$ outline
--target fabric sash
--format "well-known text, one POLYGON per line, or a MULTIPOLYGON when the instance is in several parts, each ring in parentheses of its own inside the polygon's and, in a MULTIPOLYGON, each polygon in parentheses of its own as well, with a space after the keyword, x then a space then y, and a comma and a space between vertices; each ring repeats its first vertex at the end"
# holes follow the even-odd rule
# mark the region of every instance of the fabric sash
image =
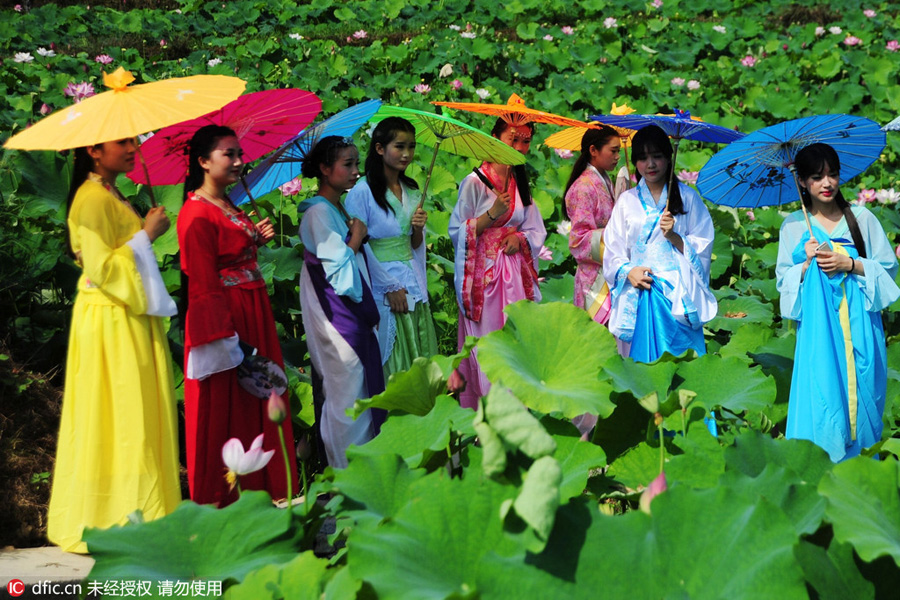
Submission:
POLYGON ((379 262, 404 261, 410 261, 413 257, 410 236, 406 235, 397 236, 382 238, 370 238, 368 244, 370 248, 379 262))

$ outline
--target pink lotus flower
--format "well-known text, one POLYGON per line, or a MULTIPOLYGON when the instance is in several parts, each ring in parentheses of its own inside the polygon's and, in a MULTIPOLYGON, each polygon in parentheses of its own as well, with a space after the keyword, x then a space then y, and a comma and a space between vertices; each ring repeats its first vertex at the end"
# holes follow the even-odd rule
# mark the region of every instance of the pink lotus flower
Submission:
POLYGON ((858 194, 856 200, 857 204, 862 205, 868 203, 876 202, 878 200, 876 190, 872 189, 863 189, 858 194))
POLYGON ((838 26, 833 26, 828 29, 829 33, 836 35, 842 33, 842 28, 838 26))
POLYGON ((416 92, 424 95, 431 91, 431 87, 427 84, 422 83, 418 84, 414 87, 414 89, 415 93, 416 92))
POLYGON ((727 28, 725 26, 719 25, 715 25, 712 29, 717 32, 721 34, 723 34, 727 32, 727 28))
POLYGON ((574 155, 572 151, 567 149, 560 149, 558 148, 554 150, 557 155, 561 158, 566 159, 571 159, 574 155))
POLYGON ((40 112, 42 115, 46 115, 52 112, 52 108, 48 105, 45 103, 43 103, 40 109, 40 112))
POLYGON ((815 30, 815 35, 818 37, 824 35, 826 31, 824 27, 820 26, 817 26, 815 30))
POLYGON ((274 450, 263 451, 263 434, 259 434, 253 441, 246 453, 241 442, 238 438, 231 438, 222 446, 222 458, 225 465, 228 469, 226 479, 233 488, 237 482, 239 476, 255 472, 265 467, 274 455, 274 450))
POLYGON ((21 4, 17 4, 14 6, 14 10, 17 12, 23 12, 23 8, 21 4))
POLYGON ((660 494, 667 490, 667 482, 664 472, 661 472, 648 486, 641 495, 639 502, 640 510, 647 514, 651 514, 650 506, 653 499, 660 494))
POLYGON ((282 396, 273 391, 272 391, 267 402, 267 412, 269 420, 275 423, 281 423, 285 418, 287 414, 287 409, 286 404, 282 396))
POLYGON ((64 90, 64 95, 72 97, 75 101, 77 103, 84 99, 95 95, 95 91, 93 85, 88 82, 80 82, 78 83, 70 82, 64 90))
POLYGON ((98 63, 105 65, 107 65, 113 62, 113 58, 107 54, 102 54, 96 56, 94 60, 98 63))
POLYGON ((663 5, 663 0, 653 0, 652 5, 656 8, 661 8, 663 5))
POLYGON ((754 211, 752 209, 748 209, 746 212, 746 217, 747 215, 748 220, 753 221, 757 220, 756 219, 754 211))
POLYGON ((877 13, 873 10, 871 9, 867 9, 863 11, 864 16, 868 18, 874 18, 877 13))
POLYGON ((701 86, 699 81, 697 80, 692 79, 687 82, 687 89, 690 90, 698 90, 701 86))
POLYGON ((469 31, 465 31, 460 33, 461 37, 469 39, 473 39, 476 38, 476 33, 474 32, 469 31))
POLYGON ((561 29, 562 33, 566 35, 574 35, 574 29, 570 26, 563 26, 561 29))
POLYGON ((278 187, 283 196, 292 196, 297 194, 302 191, 302 182, 300 176, 278 187))
POLYGON ((356 31, 351 35, 355 39, 364 39, 368 37, 368 35, 366 31, 361 29, 356 31))
POLYGON ((545 246, 542 245, 538 255, 539 259, 547 261, 553 261, 553 254, 551 250, 545 246))
POLYGON ((542 38, 546 41, 551 41, 555 38, 551 35, 547 34, 542 38))
POLYGON ((463 84, 460 80, 456 79, 454 79, 450 84, 453 89, 457 90, 461 88, 463 84))
POLYGON ((879 202, 883 204, 897 204, 900 200, 900 193, 893 188, 886 189, 882 189, 876 192, 876 196, 879 202))
POLYGON ((844 39, 843 43, 848 46, 854 46, 859 44, 863 41, 861 39, 855 36, 850 35, 844 39))
POLYGON ((697 171, 693 171, 681 170, 677 175, 677 177, 680 181, 689 185, 696 185, 699 173, 697 171))
POLYGON ((899 260, 900 258, 900 245, 898 245, 896 250, 895 253, 897 256, 899 260))
POLYGON ((747 55, 740 61, 743 66, 748 67, 752 67, 756 64, 757 60, 756 58, 750 55, 747 55))
POLYGON ((607 17, 603 22, 604 27, 608 29, 611 29, 617 27, 618 23, 616 19, 613 17, 607 17))
POLYGON ((887 41, 886 48, 887 50, 893 52, 897 51, 900 47, 900 42, 899 44, 897 40, 892 40, 888 42, 887 41))
POLYGON ((673 86, 680 87, 684 85, 685 83, 685 79, 680 77, 675 77, 671 79, 671 83, 673 86))

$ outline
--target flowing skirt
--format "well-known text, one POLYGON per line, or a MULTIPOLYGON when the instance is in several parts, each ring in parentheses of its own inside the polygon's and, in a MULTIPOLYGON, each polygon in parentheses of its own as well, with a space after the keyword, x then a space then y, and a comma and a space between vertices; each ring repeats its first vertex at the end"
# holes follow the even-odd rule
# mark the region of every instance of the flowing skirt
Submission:
POLYGON ((162 318, 134 315, 129 309, 108 301, 94 300, 96 294, 81 292, 75 302, 69 344, 60 430, 48 517, 48 538, 67 552, 87 552, 86 545, 81 540, 84 527, 105 528, 124 523, 130 513, 140 509, 145 520, 157 519, 173 511, 181 499, 179 478, 178 435, 171 360, 162 318))
MULTIPOLYGON (((390 356, 384 365, 385 381, 389 379, 391 374, 408 370, 415 358, 422 357, 430 357, 437 354, 437 343, 435 330, 429 304, 425 303, 416 303, 414 312, 404 314, 391 313, 396 331, 393 348, 390 356)), ((382 327, 388 324, 382 321, 382 327)))

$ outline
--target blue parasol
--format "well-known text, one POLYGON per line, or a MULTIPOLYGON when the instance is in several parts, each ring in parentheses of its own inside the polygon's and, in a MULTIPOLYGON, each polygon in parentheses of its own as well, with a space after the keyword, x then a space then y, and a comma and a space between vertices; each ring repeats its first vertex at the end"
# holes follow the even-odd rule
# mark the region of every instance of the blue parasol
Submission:
POLYGON ((738 131, 703 121, 696 117, 692 117, 689 112, 676 109, 674 115, 640 115, 636 114, 622 115, 600 115, 590 116, 591 120, 600 121, 607 125, 638 130, 650 125, 659 126, 674 142, 674 151, 672 159, 672 166, 668 188, 671 195, 675 166, 679 144, 682 139, 712 143, 729 143, 741 138, 745 135, 738 131))
POLYGON ((840 114, 811 116, 784 122, 758 130, 732 143, 712 157, 700 171, 697 186, 704 198, 714 203, 729 206, 750 208, 783 204, 798 200, 799 184, 794 166, 794 158, 800 149, 814 143, 824 143, 834 147, 841 162, 840 182, 844 183, 862 172, 878 158, 885 145, 885 134, 873 120, 840 114))
POLYGON ((381 100, 374 99, 355 105, 340 112, 316 125, 306 129, 283 145, 242 179, 243 186, 237 186, 229 193, 235 205, 240 205, 255 197, 266 194, 300 175, 302 160, 321 138, 328 136, 350 137, 377 112, 381 105, 381 100))
POLYGON ((882 131, 896 131, 900 130, 900 117, 897 117, 882 127, 882 131))

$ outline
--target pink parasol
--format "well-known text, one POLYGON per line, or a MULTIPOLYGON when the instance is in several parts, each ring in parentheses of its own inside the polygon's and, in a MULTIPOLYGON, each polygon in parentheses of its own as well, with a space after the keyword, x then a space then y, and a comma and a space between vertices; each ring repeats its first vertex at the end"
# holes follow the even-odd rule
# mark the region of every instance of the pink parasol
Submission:
POLYGON ((222 108, 195 119, 179 123, 162 129, 141 146, 141 153, 146 167, 138 162, 133 170, 127 174, 130 179, 140 184, 169 185, 183 183, 188 169, 187 146, 197 130, 210 124, 227 126, 234 130, 241 144, 246 162, 252 161, 277 148, 312 123, 321 110, 321 100, 312 92, 296 89, 278 89, 256 92, 239 97, 222 108))

